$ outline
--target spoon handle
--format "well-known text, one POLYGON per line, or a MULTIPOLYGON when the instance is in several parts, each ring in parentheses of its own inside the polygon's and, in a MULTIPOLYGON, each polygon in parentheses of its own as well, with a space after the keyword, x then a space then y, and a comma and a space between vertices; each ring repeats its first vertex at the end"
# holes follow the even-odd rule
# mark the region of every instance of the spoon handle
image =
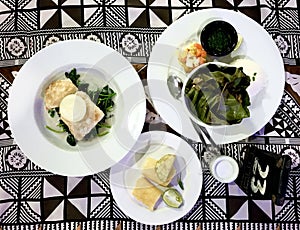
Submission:
POLYGON ((221 149, 214 141, 208 132, 206 128, 197 124, 193 121, 191 119, 192 124, 198 135, 202 143, 206 149, 206 150, 211 152, 217 155, 223 154, 221 149), (203 133, 210 143, 210 147, 204 138, 203 133))

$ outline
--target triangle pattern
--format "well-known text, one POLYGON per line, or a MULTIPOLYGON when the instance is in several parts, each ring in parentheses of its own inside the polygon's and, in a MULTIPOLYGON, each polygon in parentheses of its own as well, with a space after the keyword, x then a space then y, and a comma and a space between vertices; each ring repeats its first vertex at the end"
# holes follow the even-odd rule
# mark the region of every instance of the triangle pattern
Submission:
POLYGON ((178 19, 185 14, 187 10, 185 9, 173 9, 172 12, 172 20, 173 22, 178 19))
POLYGON ((238 220, 247 220, 249 218, 248 215, 248 202, 245 202, 240 208, 231 218, 231 219, 238 220))
POLYGON ((28 205, 32 210, 34 212, 40 216, 41 214, 41 207, 40 202, 34 202, 28 201, 27 203, 28 205))
POLYGON ((206 189, 205 193, 210 195, 211 196, 222 196, 226 194, 225 184, 220 182, 215 179, 212 175, 209 174, 204 177, 205 191, 206 189))
POLYGON ((212 0, 203 0, 202 2, 200 1, 196 1, 196 3, 199 2, 197 3, 201 3, 197 5, 200 6, 201 4, 201 7, 212 7, 213 5, 212 0))
POLYGON ((63 192, 59 189, 52 185, 49 181, 45 179, 44 181, 44 185, 43 189, 44 193, 43 196, 44 198, 51 197, 56 197, 63 196, 63 192))
POLYGON ((85 10, 85 14, 87 11, 89 15, 90 13, 90 17, 85 17, 85 26, 91 27, 96 26, 102 26, 104 25, 103 12, 101 8, 100 7, 98 8, 88 9, 87 7, 85 10))
MULTIPOLYGON (((168 7, 169 5, 168 0, 157 0, 153 1, 153 3, 149 6, 163 6, 168 7)), ((173 1, 172 4, 173 6, 173 1)))
POLYGON ((62 2, 62 6, 69 5, 79 5, 80 7, 81 3, 81 0, 66 0, 66 2, 65 0, 63 4, 62 2))
POLYGON ((89 194, 90 181, 88 177, 86 177, 82 179, 76 184, 77 185, 73 187, 72 190, 70 189, 69 195, 72 196, 80 195, 81 196, 89 194))
POLYGON ((213 203, 217 205, 225 214, 226 212, 226 199, 211 199, 213 203))
MULTIPOLYGON (((80 198, 76 199, 69 199, 67 205, 67 215, 71 214, 69 212, 71 209, 72 213, 70 216, 70 218, 75 218, 74 211, 75 209, 76 211, 76 215, 81 214, 81 218, 82 217, 86 218, 87 216, 87 198, 80 198)), ((77 220, 77 217, 76 218, 77 220)))
MULTIPOLYGON (((295 210, 295 204, 293 200, 289 200, 291 201, 285 201, 285 202, 284 206, 275 206, 275 218, 276 220, 285 221, 295 221, 296 219, 296 214, 297 210, 295 210)), ((298 207, 299 209, 299 204, 298 207)))
POLYGON ((257 4, 256 0, 242 0, 244 1, 239 1, 241 2, 237 5, 240 7, 251 6, 256 6, 257 4))
POLYGON ((229 217, 230 218, 234 216, 247 201, 247 197, 229 197, 228 200, 228 206, 227 213, 229 217))
POLYGON ((13 196, 12 196, 6 191, 1 187, 1 183, 0 186, 0 195, 2 202, 3 200, 14 199, 13 196))
POLYGON ((90 202, 91 208, 90 206, 91 210, 91 211, 95 210, 95 208, 107 197, 103 196, 96 196, 94 197, 95 196, 91 197, 91 204, 90 202))
POLYGON ((0 219, 3 220, 3 218, 1 218, 6 211, 7 211, 10 206, 12 206, 13 202, 6 202, 4 203, 0 203, 0 219))
POLYGON ((98 204, 94 210, 90 213, 90 217, 93 218, 110 218, 110 214, 111 210, 110 201, 111 203, 110 197, 105 197, 105 199, 103 199, 101 203, 98 204))
POLYGON ((150 27, 150 25, 148 20, 148 16, 145 10, 143 8, 143 12, 139 15, 138 16, 134 22, 129 26, 133 27, 150 27))
POLYGON ((183 1, 178 0, 172 0, 171 3, 172 7, 179 7, 182 8, 187 6, 182 2, 183 1))
POLYGON ((85 8, 84 11, 84 19, 85 23, 89 18, 93 17, 91 16, 93 15, 97 12, 98 8, 94 8, 90 7, 92 8, 85 8))
POLYGON ((69 14, 68 11, 72 10, 70 9, 66 9, 61 13, 62 23, 62 27, 66 28, 67 27, 80 27, 81 20, 80 15, 81 17, 81 13, 80 9, 77 8, 73 8, 74 12, 77 11, 78 15, 73 13, 74 14, 69 14))
POLYGON ((1 31, 13 31, 15 27, 14 22, 15 18, 14 14, 2 14, 4 15, 0 15, 0 27, 1 31))
POLYGON ((69 193, 81 182, 83 178, 77 177, 68 177, 67 188, 67 194, 71 194, 69 193))
POLYGON ((241 190, 237 184, 233 183, 228 185, 229 195, 238 196, 247 196, 247 194, 245 194, 243 190, 241 190))
POLYGON ((44 1, 39 1, 39 6, 42 7, 57 7, 58 5, 58 0, 42 0, 44 1))
MULTIPOLYGON (((146 19, 144 18, 138 18, 142 16, 140 15, 144 13, 145 13, 145 9, 141 8, 135 8, 129 7, 128 10, 128 17, 129 25, 134 27, 134 24, 138 24, 138 22, 136 23, 137 20, 142 20, 146 21, 146 19)), ((145 15, 144 15, 141 17, 145 17, 145 15)), ((143 23, 142 21, 141 23, 143 23)))
POLYGON ((129 7, 132 6, 145 6, 146 5, 146 1, 141 1, 143 0, 139 1, 141 0, 128 0, 127 3, 127 4, 129 7))
POLYGON ((151 27, 165 27, 171 24, 172 22, 169 18, 169 9, 165 8, 155 8, 151 10, 150 11, 150 23, 151 27))
POLYGON ((225 212, 218 207, 212 200, 206 200, 205 205, 205 209, 206 219, 209 220, 225 220, 226 218, 225 212))
POLYGON ((232 0, 227 1, 225 0, 213 0, 215 8, 216 7, 226 8, 230 9, 233 8, 234 5, 234 1, 232 0))
POLYGON ((2 215, 1 216, 1 222, 4 223, 8 222, 9 223, 17 223, 18 213, 18 207, 17 203, 10 203, 11 205, 4 204, 4 206, 6 206, 2 215))
POLYGON ((240 11, 254 20, 260 24, 261 24, 261 17, 260 8, 248 7, 243 7, 239 8, 239 10, 240 11))
POLYGON ((253 201, 261 210, 265 212, 265 214, 269 216, 270 219, 272 219, 272 201, 270 200, 253 200, 253 201))
POLYGON ((105 192, 106 193, 110 193, 110 186, 109 175, 109 171, 104 171, 104 172, 97 174, 96 173, 93 177, 93 179, 105 192))
POLYGON ((45 221, 56 221, 63 220, 64 218, 64 202, 61 200, 55 199, 57 200, 54 200, 44 201, 44 209, 43 207, 45 217, 45 221))
POLYGON ((1 2, 0 3, 0 11, 9 11, 10 9, 8 6, 1 2))
POLYGON ((97 3, 93 0, 84 0, 84 5, 94 5, 97 3))
POLYGON ((114 0, 112 4, 110 5, 125 5, 124 1, 126 0, 114 0))
POLYGON ((28 222, 32 222, 34 223, 40 220, 40 214, 34 212, 28 204, 27 202, 21 202, 20 209, 20 222, 24 223, 28 222))
POLYGON ((21 5, 19 5, 19 8, 25 9, 29 9, 36 8, 37 4, 37 0, 26 0, 28 1, 23 1, 25 2, 21 5))
POLYGON ((297 2, 299 1, 295 0, 290 0, 286 3, 287 4, 283 6, 286 7, 297 8, 298 3, 297 2))
POLYGON ((92 180, 91 181, 91 193, 94 194, 100 194, 105 193, 105 192, 102 187, 92 180))
POLYGON ((249 218, 254 221, 264 222, 268 222, 272 220, 257 204, 253 201, 250 200, 249 203, 249 218))
POLYGON ((54 28, 58 28, 59 23, 60 19, 58 13, 56 9, 51 9, 53 10, 41 10, 40 13, 40 27, 46 29, 54 28))

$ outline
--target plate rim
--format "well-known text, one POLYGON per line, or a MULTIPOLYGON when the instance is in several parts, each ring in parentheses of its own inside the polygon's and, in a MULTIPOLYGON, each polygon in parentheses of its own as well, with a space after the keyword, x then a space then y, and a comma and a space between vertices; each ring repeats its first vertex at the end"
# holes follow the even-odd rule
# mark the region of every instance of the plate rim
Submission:
MULTIPOLYGON (((168 92, 164 93, 156 93, 155 90, 155 81, 160 80, 166 82, 166 77, 170 70, 168 70, 174 66, 169 67, 167 61, 170 65, 172 57, 168 57, 166 55, 162 58, 163 64, 158 62, 158 54, 161 49, 160 45, 165 45, 173 39, 173 46, 175 46, 179 39, 184 37, 187 38, 193 34, 198 34, 200 31, 189 31, 190 29, 185 30, 191 32, 187 36, 182 30, 180 35, 176 38, 167 38, 168 34, 174 33, 175 28, 184 24, 187 20, 202 19, 203 21, 201 25, 203 26, 205 21, 209 21, 216 17, 231 22, 229 19, 233 17, 240 17, 251 25, 256 27, 268 41, 271 41, 270 48, 278 57, 276 61, 280 64, 277 65, 278 79, 277 83, 280 93, 274 96, 277 98, 272 110, 272 115, 268 112, 268 119, 264 119, 260 126, 260 129, 247 134, 233 132, 232 136, 228 134, 231 128, 227 127, 223 129, 213 129, 207 128, 210 134, 217 144, 226 144, 241 140, 248 137, 263 128, 272 117, 279 106, 284 91, 285 73, 283 60, 280 54, 279 50, 271 36, 262 26, 252 19, 241 12, 218 8, 219 9, 204 9, 187 14, 180 18, 169 26, 160 36, 153 48, 150 56, 147 71, 147 76, 150 95, 153 99, 154 106, 163 119, 177 132, 182 134, 188 138, 199 142, 200 140, 192 125, 188 120, 188 116, 182 112, 184 109, 168 92), (166 101, 177 108, 180 114, 178 118, 184 122, 184 127, 180 128, 170 116, 155 99, 160 97, 165 97, 166 101), (160 72, 160 78, 157 76, 152 76, 160 72), (227 136, 223 136, 225 132, 227 132, 227 136), (207 16, 205 19, 203 15, 207 16)), ((181 44, 186 41, 185 40, 181 40, 181 44)), ((160 91, 164 89, 168 87, 162 87, 160 91)), ((170 52, 167 48, 165 52, 170 52)), ((237 125, 238 128, 244 127, 237 125)), ((201 26, 197 26, 198 30, 201 26)))
MULTIPOLYGON (((43 169, 53 173, 65 176, 85 176, 94 174, 107 169, 123 158, 134 144, 141 132, 144 124, 144 117, 146 113, 146 99, 142 83, 137 73, 129 61, 118 52, 102 43, 83 39, 74 39, 70 40, 60 41, 44 48, 39 51, 29 59, 21 68, 10 89, 8 100, 8 121, 15 141, 25 155, 34 163, 43 169), (131 130, 126 126, 123 131, 127 128, 127 134, 132 131, 132 143, 126 144, 126 148, 120 145, 121 147, 117 146, 117 153, 111 159, 106 151, 101 165, 87 165, 91 159, 82 154, 83 150, 79 148, 75 150, 79 153, 74 156, 74 151, 66 150, 59 147, 49 141, 43 134, 38 132, 39 126, 36 124, 34 112, 35 107, 34 102, 28 102, 24 99, 20 99, 20 95, 18 91, 23 84, 29 88, 27 91, 36 89, 37 90, 26 97, 35 100, 34 94, 44 85, 40 84, 49 76, 47 74, 37 80, 37 74, 41 72, 49 73, 54 72, 62 66, 68 66, 68 64, 63 65, 59 62, 65 61, 64 58, 68 57, 67 63, 78 63, 85 65, 93 66, 98 61, 93 59, 96 57, 100 59, 106 54, 111 55, 123 64, 124 69, 116 70, 116 75, 111 77, 118 79, 122 75, 130 73, 131 77, 127 79, 128 83, 127 86, 135 85, 137 91, 136 96, 139 99, 129 104, 132 106, 137 104, 137 111, 135 129, 131 130), (50 55, 58 51, 62 52, 61 48, 72 53, 81 52, 76 58, 69 54, 64 55, 60 55, 50 63, 51 68, 44 70, 37 69, 29 78, 26 75, 31 67, 36 65, 37 59, 45 56, 50 55), (20 124, 22 118, 15 113, 19 110, 16 105, 16 101, 24 101, 28 103, 26 108, 32 116, 27 119, 28 123, 33 124, 34 128, 24 124, 20 124), (38 139, 44 144, 48 142, 43 152, 40 143, 32 142, 32 148, 28 143, 24 143, 29 137, 23 138, 30 133, 32 136, 32 140, 38 139), (45 155, 41 158, 38 152, 42 150, 41 154, 49 155, 52 150, 57 158, 51 162, 46 162, 45 155), (91 51, 102 51, 103 53, 92 54, 90 59, 85 59, 80 55, 84 56, 89 54, 83 49, 94 49, 91 51), (73 161, 71 164, 65 163, 53 163, 61 159, 67 161, 73 161), (24 132, 24 127, 31 128, 30 132, 24 132), (37 85, 31 85, 32 81, 37 82, 37 85), (57 152, 65 155, 58 156, 57 152), (75 47, 75 51, 70 50, 75 47), (51 146, 51 150, 46 149, 51 146), (74 160, 77 164, 77 169, 74 160)), ((116 136, 111 137, 113 144, 117 143, 116 136)), ((104 150, 108 150, 106 143, 102 142, 104 150)), ((126 108, 127 113, 134 108, 126 108)), ((95 147, 103 147, 96 142, 95 147)), ((93 152, 89 148, 88 153, 95 152, 96 148, 93 152)), ((46 58, 44 64, 50 62, 46 58)), ((128 115, 127 120, 133 114, 128 115)), ((120 84, 115 84, 121 88, 120 84)), ((120 93, 124 93, 123 89, 120 93)), ((114 150, 109 150, 111 152, 114 150)))
MULTIPOLYGON (((128 159, 123 159, 117 164, 112 167, 110 171, 110 186, 113 197, 116 202, 121 210, 128 216, 134 220, 141 223, 149 225, 158 225, 167 224, 175 221, 181 218, 187 214, 194 206, 197 202, 201 194, 203 187, 203 170, 199 159, 195 151, 190 144, 180 137, 172 133, 164 131, 149 131, 141 134, 140 138, 143 140, 146 140, 150 137, 160 138, 165 137, 165 142, 162 143, 176 140, 178 144, 182 144, 184 148, 188 149, 186 157, 191 157, 190 160, 186 166, 192 168, 192 166, 197 166, 197 169, 192 170, 188 171, 189 177, 195 176, 193 178, 189 178, 192 182, 197 175, 198 177, 196 181, 189 190, 196 194, 190 203, 189 203, 187 208, 180 212, 178 212, 174 209, 166 207, 164 210, 159 210, 151 211, 146 208, 139 205, 129 193, 128 189, 117 185, 113 182, 122 180, 122 176, 126 173, 122 170, 127 168, 126 162, 128 159), (173 216, 167 220, 165 215, 160 220, 156 220, 155 217, 161 215, 167 208, 167 212, 180 213, 177 217, 173 216), (136 207, 143 213, 146 220, 135 216, 137 212, 136 207), (131 208, 127 201, 129 200, 130 198, 136 205, 135 209, 131 208), (127 199, 124 199, 124 196, 127 196, 127 199)), ((130 157, 134 154, 133 149, 126 157, 130 157)), ((137 144, 134 149, 139 149, 144 147, 137 144)), ((181 156, 180 153, 177 152, 176 155, 181 156)), ((157 142, 153 143, 157 145, 157 142)), ((174 147, 170 146, 172 148, 174 147)))

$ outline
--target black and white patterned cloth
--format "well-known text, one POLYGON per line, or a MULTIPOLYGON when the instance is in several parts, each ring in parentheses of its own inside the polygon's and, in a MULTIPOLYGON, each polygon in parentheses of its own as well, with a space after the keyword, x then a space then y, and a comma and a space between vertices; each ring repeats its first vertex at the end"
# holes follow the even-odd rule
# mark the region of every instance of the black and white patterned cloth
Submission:
MULTIPOLYGON (((117 50, 131 61, 137 63, 146 63, 155 42, 166 27, 178 18, 193 11, 214 7, 218 7, 241 11, 258 22, 271 34, 279 49, 286 65, 299 65, 299 73, 287 73, 287 82, 293 90, 285 90, 281 104, 273 118, 256 136, 262 136, 263 143, 252 143, 252 145, 279 154, 289 150, 297 156, 300 150, 300 106, 295 98, 300 96, 300 58, 300 14, 300 6, 296 0, 226 0, 83 0, 0 0, 0 66, 4 68, 21 65, 40 49, 57 41, 82 38, 101 42, 117 50)), ((155 229, 155 226, 146 226, 130 219, 120 209, 113 199, 109 185, 109 170, 90 176, 77 178, 54 175, 40 168, 29 160, 15 143, 8 124, 7 111, 8 92, 11 84, 4 75, 0 75, 0 229, 50 229, 75 229, 79 226, 83 229, 114 229, 122 221, 122 229, 155 229)), ((160 227, 164 229, 196 229, 201 223, 201 229, 237 229, 238 225, 242 229, 276 229, 279 225, 281 229, 300 229, 300 171, 295 167, 290 173, 284 206, 275 206, 271 200, 255 199, 247 195, 235 184, 222 184, 215 180, 208 171, 204 169, 204 181, 202 193, 193 209, 183 218, 173 223, 160 227)), ((243 142, 224 145, 225 152, 239 161, 243 160, 239 153, 243 147, 250 143, 243 142)), ((157 114, 148 112, 149 122, 162 122, 157 114)), ((202 144, 190 142, 198 154, 202 153, 202 144)))

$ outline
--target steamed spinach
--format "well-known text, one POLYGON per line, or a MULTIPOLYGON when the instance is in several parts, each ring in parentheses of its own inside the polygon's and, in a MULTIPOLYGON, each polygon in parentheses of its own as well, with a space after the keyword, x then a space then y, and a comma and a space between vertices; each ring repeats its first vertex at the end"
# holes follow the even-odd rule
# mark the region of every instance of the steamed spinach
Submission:
POLYGON ((250 98, 246 90, 250 83, 250 77, 245 74, 241 68, 221 66, 214 64, 209 64, 207 70, 198 73, 196 77, 192 79, 190 79, 185 89, 185 98, 190 108, 198 117, 202 121, 207 124, 215 125, 234 124, 240 123, 245 118, 250 117, 250 112, 248 108, 250 104, 250 98))

